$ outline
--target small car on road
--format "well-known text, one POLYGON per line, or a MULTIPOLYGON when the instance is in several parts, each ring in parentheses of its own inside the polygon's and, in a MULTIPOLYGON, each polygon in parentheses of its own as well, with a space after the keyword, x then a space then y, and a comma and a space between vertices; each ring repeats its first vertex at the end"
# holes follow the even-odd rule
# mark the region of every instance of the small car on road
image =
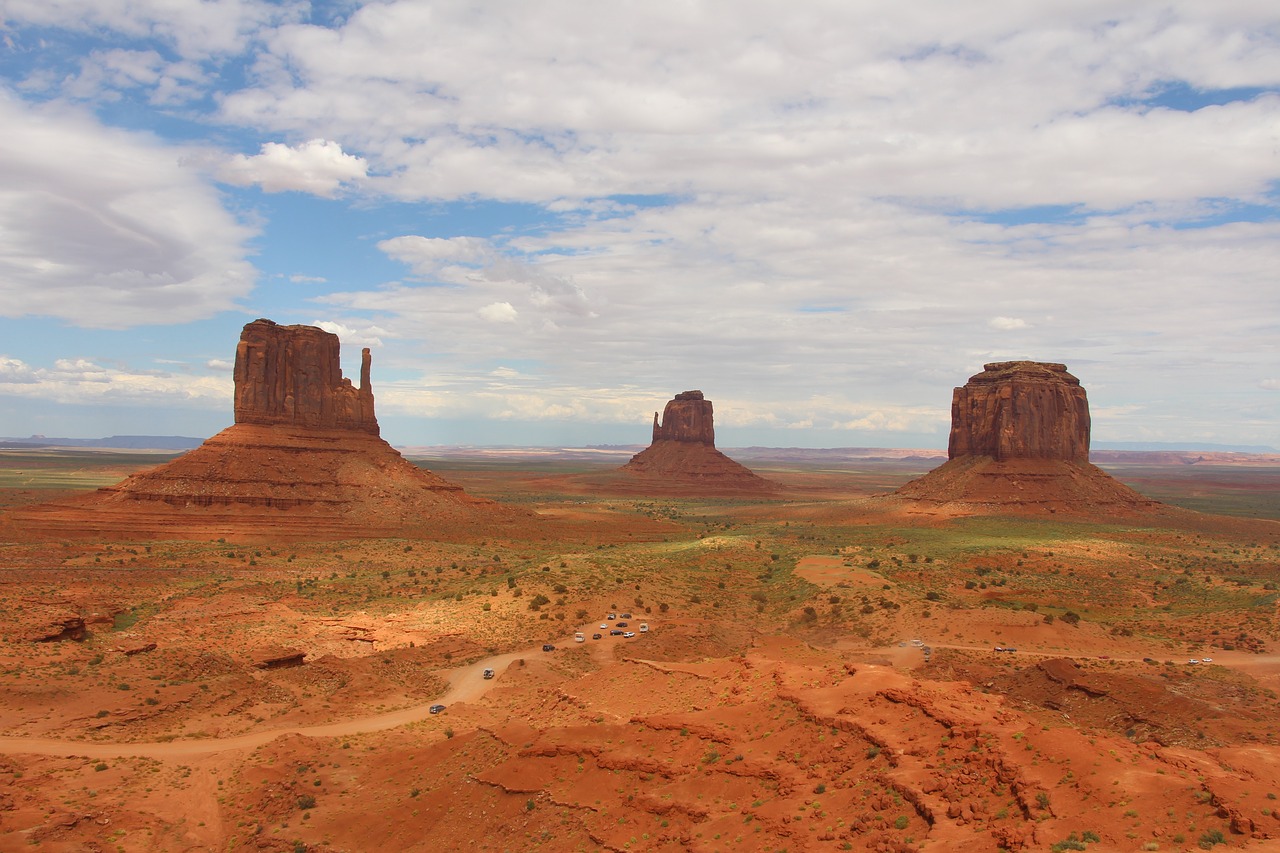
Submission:
POLYGON ((436 704, 429 707, 429 713, 433 715, 438 714, 443 711, 444 711, 446 706, 442 704, 436 704))
POLYGON ((495 671, 491 668, 484 669, 482 674, 484 679, 491 679, 495 677, 495 671))
POLYGON ((555 651, 556 647, 551 644, 544 644, 542 647, 542 651, 547 652, 555 651))

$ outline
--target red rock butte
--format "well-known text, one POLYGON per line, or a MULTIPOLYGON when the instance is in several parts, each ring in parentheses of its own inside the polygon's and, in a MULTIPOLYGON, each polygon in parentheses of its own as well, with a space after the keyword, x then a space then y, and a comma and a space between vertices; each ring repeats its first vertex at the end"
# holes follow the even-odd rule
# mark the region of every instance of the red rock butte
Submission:
POLYGON ((1063 364, 1020 361, 990 363, 953 392, 948 462, 897 490, 893 495, 921 506, 932 506, 960 513, 1003 512, 1029 514, 1065 512, 1079 516, 1106 512, 1138 512, 1160 507, 1158 503, 1135 492, 1089 462, 1090 420, 1086 391, 1063 364))
POLYGON ((757 475, 749 469, 727 457, 714 446, 713 406, 700 390, 681 392, 665 406, 661 420, 655 411, 651 445, 632 459, 619 470, 633 482, 660 489, 665 488, 692 494, 729 494, 745 492, 756 493, 774 491, 777 485, 757 475))
POLYGON ((360 387, 341 376, 338 336, 312 326, 283 326, 261 318, 245 326, 235 355, 235 423, 185 455, 99 491, 12 512, 9 521, 29 538, 66 537, 108 539, 186 539, 225 538, 235 541, 450 535, 533 518, 529 513, 465 494, 461 487, 409 462, 379 436, 370 377, 371 352, 363 349, 360 387))

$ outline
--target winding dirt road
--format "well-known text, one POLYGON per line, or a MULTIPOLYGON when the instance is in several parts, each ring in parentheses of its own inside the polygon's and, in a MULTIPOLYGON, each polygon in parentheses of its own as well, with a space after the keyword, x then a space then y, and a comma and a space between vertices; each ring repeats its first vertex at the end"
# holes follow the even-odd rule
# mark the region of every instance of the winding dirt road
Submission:
MULTIPOLYGON (((341 737, 390 729, 429 718, 432 705, 473 701, 481 697, 495 685, 498 679, 483 679, 483 669, 492 668, 499 675, 515 660, 546 654, 537 646, 524 650, 502 654, 440 672, 450 686, 445 694, 428 702, 381 714, 319 725, 279 728, 226 737, 160 742, 111 743, 5 736, 0 736, 0 754, 31 754, 53 756, 81 756, 92 758, 136 757, 165 758, 201 756, 219 752, 257 748, 283 735, 296 734, 314 737, 341 737)), ((557 643, 573 643, 572 635, 557 643)))

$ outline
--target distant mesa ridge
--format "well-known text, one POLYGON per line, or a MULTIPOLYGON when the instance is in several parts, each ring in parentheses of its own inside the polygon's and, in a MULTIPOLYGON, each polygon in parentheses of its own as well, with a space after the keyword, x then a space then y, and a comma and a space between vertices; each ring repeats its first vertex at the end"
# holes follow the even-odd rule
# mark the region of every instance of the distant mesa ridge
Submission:
POLYGON ((129 537, 271 539, 432 534, 439 530, 483 529, 498 521, 528 520, 533 514, 467 495, 461 487, 407 461, 379 436, 370 378, 370 350, 364 349, 359 388, 341 376, 338 337, 317 327, 278 324, 261 318, 245 326, 238 346, 235 367, 235 423, 177 459, 90 494, 28 508, 12 514, 34 535, 129 537))
POLYGON ((896 490, 891 497, 954 512, 1066 513, 1077 514, 1144 511, 1161 506, 1111 477, 1089 462, 1090 418, 1085 389, 1063 364, 1028 361, 992 362, 953 392, 948 462, 896 490))

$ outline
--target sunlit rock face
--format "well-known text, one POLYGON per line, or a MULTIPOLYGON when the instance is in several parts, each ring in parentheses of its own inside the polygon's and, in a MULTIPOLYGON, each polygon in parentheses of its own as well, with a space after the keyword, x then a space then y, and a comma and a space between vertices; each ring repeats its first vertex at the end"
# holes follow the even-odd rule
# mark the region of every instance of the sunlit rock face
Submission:
POLYGON ((227 539, 231 541, 281 541, 293 539, 469 535, 495 526, 534 522, 532 513, 465 494, 461 487, 407 461, 379 435, 370 380, 370 352, 364 349, 359 388, 341 375, 338 337, 315 326, 283 326, 261 318, 245 326, 236 350, 234 405, 235 423, 176 459, 89 494, 35 506, 14 515, 29 535, 48 537, 227 539))
POLYGON ((1063 364, 1022 361, 987 363, 982 373, 972 376, 964 386, 953 390, 952 423, 949 441, 949 457, 985 456, 1001 461, 1016 459, 1050 459, 1087 462, 1089 453, 1090 417, 1085 390, 1063 364))
POLYGON ((1085 389, 1063 364, 1026 361, 992 362, 953 393, 948 462, 897 489, 887 500, 897 501, 910 512, 944 515, 995 514, 1029 515, 1063 513, 1091 518, 1158 511, 1161 505, 1132 490, 1089 462, 1090 418, 1085 389))
POLYGON ((300 325, 281 326, 265 318, 245 325, 237 348, 234 372, 235 390, 234 416, 236 424, 287 425, 323 429, 349 429, 378 434, 379 430, 374 413, 374 400, 369 376, 371 360, 369 348, 363 349, 360 383, 358 388, 342 376, 339 357, 340 345, 338 336, 316 327, 300 325))

